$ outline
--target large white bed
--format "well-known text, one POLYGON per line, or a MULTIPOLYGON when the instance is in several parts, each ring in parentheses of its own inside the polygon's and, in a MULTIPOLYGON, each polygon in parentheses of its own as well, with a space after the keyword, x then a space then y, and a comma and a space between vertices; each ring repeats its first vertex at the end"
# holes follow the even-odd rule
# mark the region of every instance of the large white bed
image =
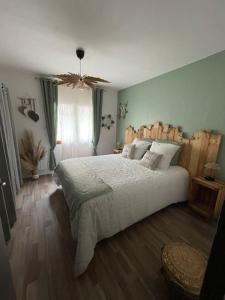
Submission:
MULTIPOLYGON (((97 242, 105 238, 110 237, 133 224, 173 203, 181 202, 187 200, 188 180, 189 176, 187 170, 179 166, 170 166, 168 170, 151 170, 140 165, 138 161, 127 159, 118 154, 116 155, 110 155, 70 159, 60 163, 60 168, 71 167, 78 160, 85 164, 103 180, 111 189, 111 191, 91 199, 83 203, 75 213, 71 214, 71 229, 73 237, 77 242, 75 262, 75 274, 80 275, 86 270, 94 254, 94 250, 97 242)), ((68 208, 72 207, 71 201, 76 201, 76 199, 69 199, 66 197, 68 208)), ((62 185, 66 196, 65 186, 62 185)))

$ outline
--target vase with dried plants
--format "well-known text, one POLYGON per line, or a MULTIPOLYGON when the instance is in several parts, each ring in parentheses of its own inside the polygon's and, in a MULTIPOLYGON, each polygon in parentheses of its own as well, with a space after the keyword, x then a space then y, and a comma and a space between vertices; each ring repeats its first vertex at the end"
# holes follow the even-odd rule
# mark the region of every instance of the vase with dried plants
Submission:
POLYGON ((43 159, 46 154, 46 150, 45 149, 41 144, 41 140, 36 144, 35 145, 34 137, 32 131, 30 131, 26 130, 21 140, 21 153, 20 155, 22 164, 25 170, 30 171, 33 179, 38 179, 39 177, 38 171, 38 167, 39 161, 43 159))

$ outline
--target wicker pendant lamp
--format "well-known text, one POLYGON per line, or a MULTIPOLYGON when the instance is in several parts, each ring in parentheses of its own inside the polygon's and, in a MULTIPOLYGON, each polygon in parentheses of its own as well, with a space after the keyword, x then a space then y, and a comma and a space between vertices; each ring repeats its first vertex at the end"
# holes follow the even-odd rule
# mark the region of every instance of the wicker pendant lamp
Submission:
POLYGON ((84 89, 95 88, 96 83, 110 83, 107 80, 97 77, 82 75, 81 68, 81 61, 84 57, 85 52, 83 48, 79 48, 76 50, 76 54, 80 61, 80 72, 77 74, 72 73, 68 72, 67 74, 51 75, 58 80, 58 85, 61 85, 72 86, 72 88, 77 88, 82 90, 84 89))

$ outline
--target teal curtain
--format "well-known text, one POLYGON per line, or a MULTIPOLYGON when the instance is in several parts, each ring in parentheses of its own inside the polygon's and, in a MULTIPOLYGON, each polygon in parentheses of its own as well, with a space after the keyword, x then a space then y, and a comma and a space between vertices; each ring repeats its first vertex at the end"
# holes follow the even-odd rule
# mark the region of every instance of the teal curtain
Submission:
POLYGON ((18 146, 15 134, 15 129, 13 120, 13 116, 11 108, 11 105, 8 88, 2 84, 0 87, 0 220, 2 224, 6 242, 10 239, 10 229, 16 221, 15 197, 19 190, 22 183, 22 175, 19 155, 18 146))
POLYGON ((97 155, 97 147, 99 140, 100 136, 101 124, 102 111, 103 95, 103 89, 99 88, 96 87, 93 91, 92 97, 93 103, 93 155, 97 155))
POLYGON ((15 133, 15 128, 12 111, 11 102, 8 89, 4 84, 1 84, 0 95, 0 125, 5 136, 4 140, 5 144, 5 148, 8 155, 8 163, 12 185, 13 190, 15 195, 18 193, 23 183, 19 152, 18 145, 15 133))
POLYGON ((40 78, 41 87, 42 91, 44 106, 47 130, 50 146, 49 166, 50 170, 54 170, 56 166, 56 161, 54 151, 56 145, 57 131, 58 108, 58 87, 57 82, 50 79, 44 78, 40 78))

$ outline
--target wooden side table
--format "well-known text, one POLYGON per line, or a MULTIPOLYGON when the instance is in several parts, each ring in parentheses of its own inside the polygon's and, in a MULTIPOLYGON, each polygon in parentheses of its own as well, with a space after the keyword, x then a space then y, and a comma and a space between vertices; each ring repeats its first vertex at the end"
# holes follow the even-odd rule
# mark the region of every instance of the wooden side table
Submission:
POLYGON ((224 200, 225 196, 225 183, 220 181, 209 181, 202 177, 194 177, 191 181, 189 201, 189 206, 196 211, 205 216, 211 218, 217 218, 220 214, 224 200))
POLYGON ((118 154, 122 153, 122 149, 115 149, 117 148, 113 149, 113 154, 118 154))

